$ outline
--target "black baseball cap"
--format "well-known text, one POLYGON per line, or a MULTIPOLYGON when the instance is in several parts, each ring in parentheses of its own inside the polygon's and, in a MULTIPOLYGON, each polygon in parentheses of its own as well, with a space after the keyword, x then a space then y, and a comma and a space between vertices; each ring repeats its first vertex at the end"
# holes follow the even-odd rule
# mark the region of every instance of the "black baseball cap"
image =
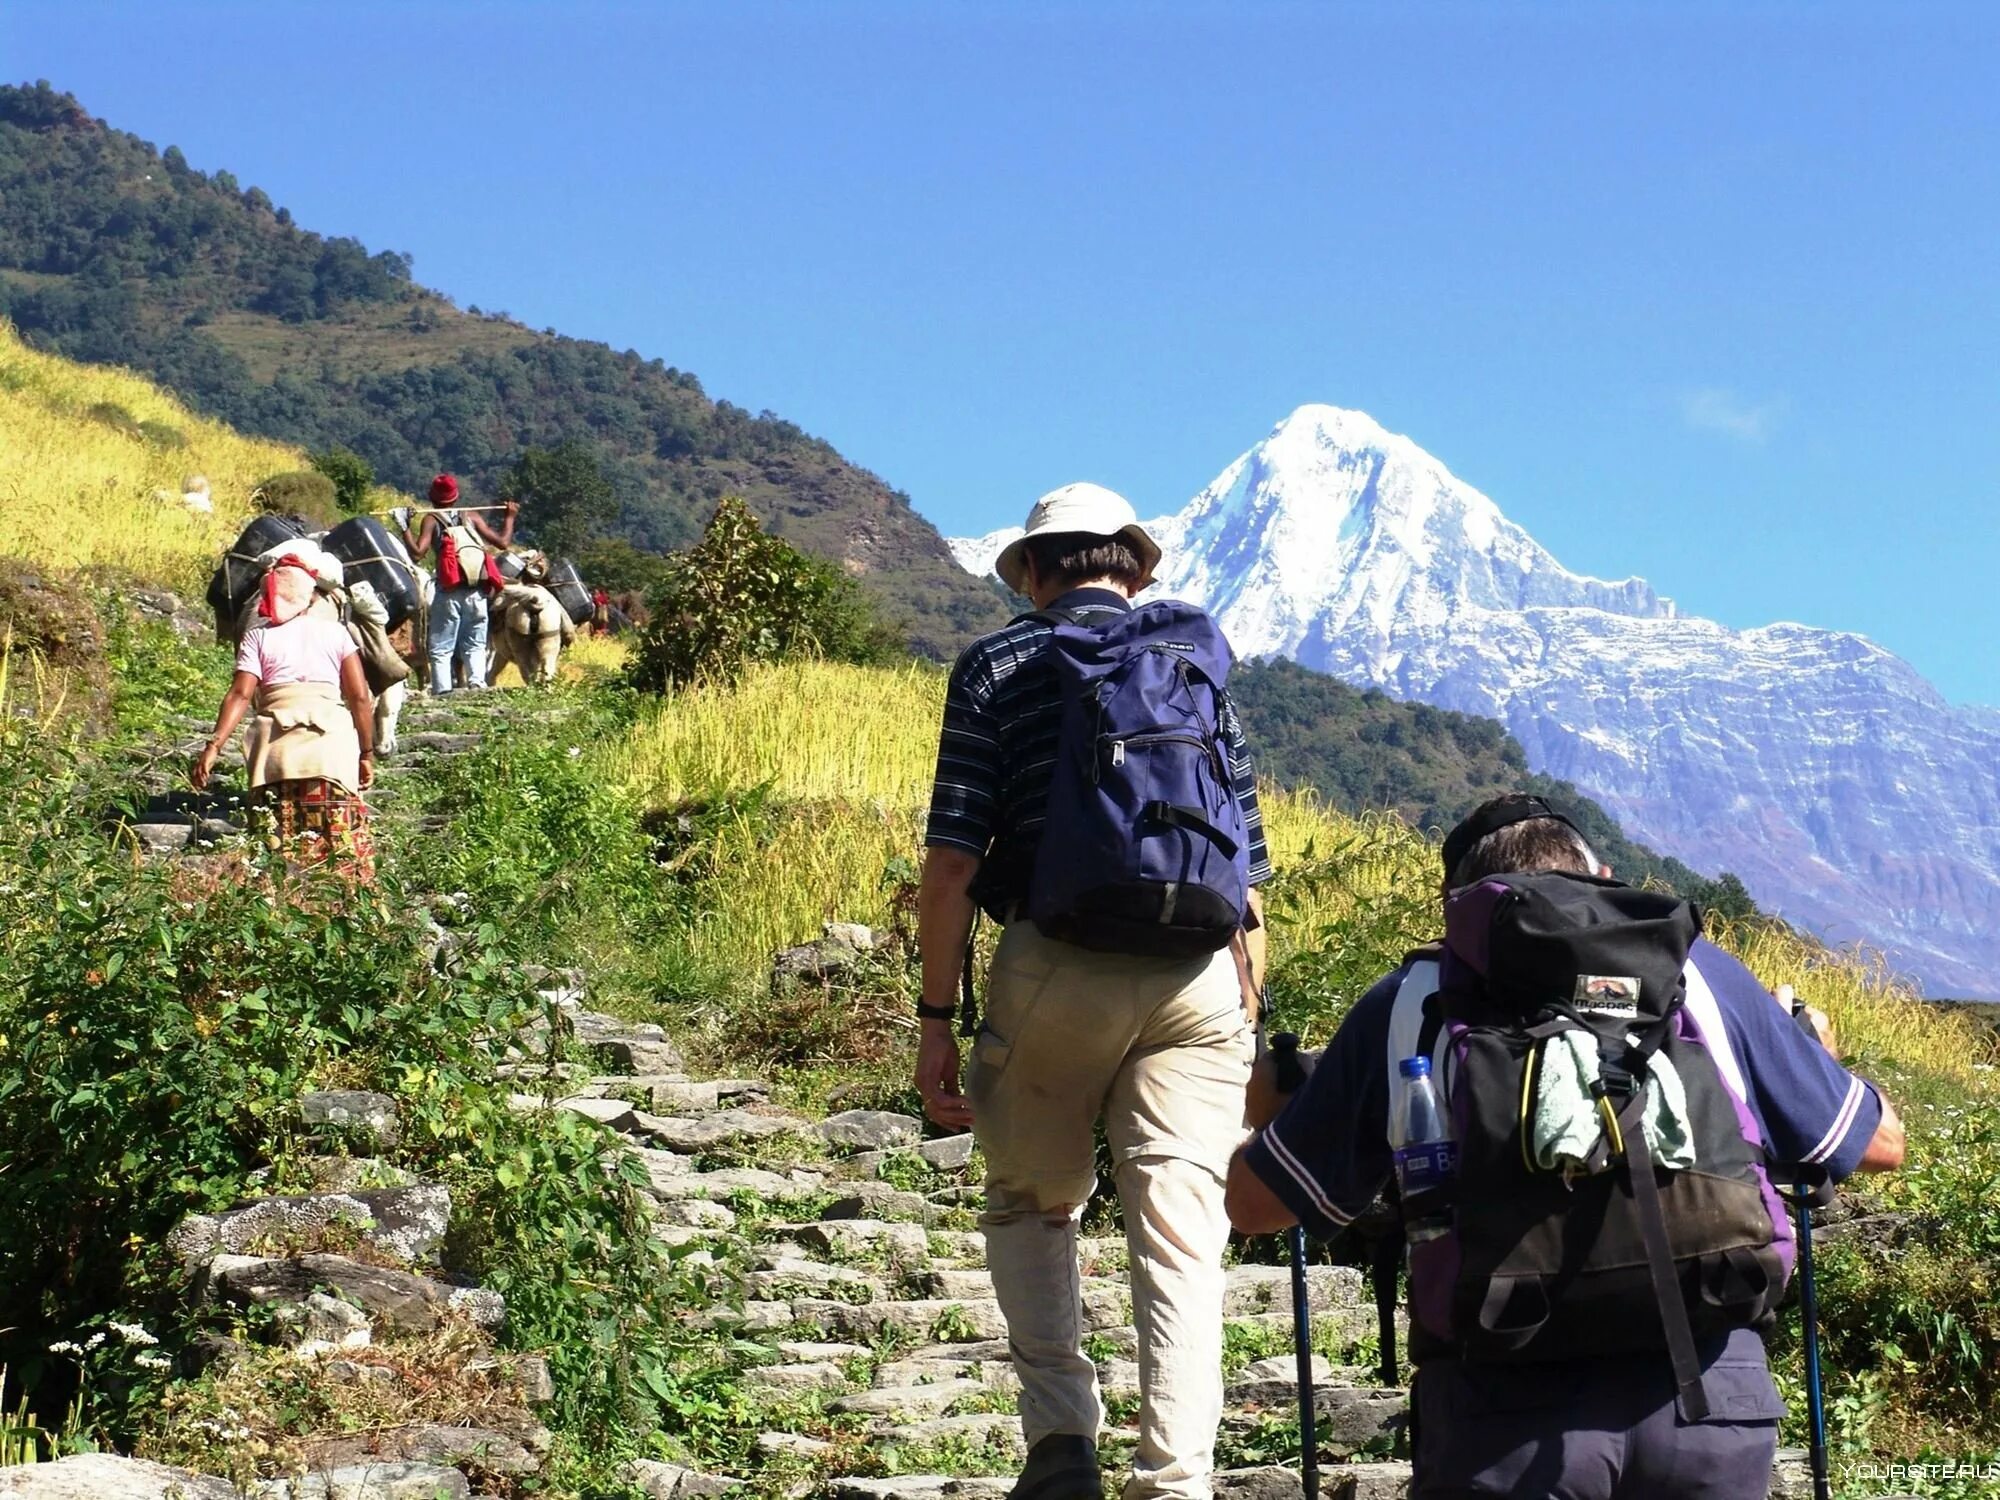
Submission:
POLYGON ((1478 842, 1492 833, 1521 822, 1545 818, 1560 822, 1582 837, 1581 831, 1569 816, 1542 797, 1524 794, 1517 794, 1494 799, 1475 810, 1452 829, 1443 842, 1442 857, 1445 880, 1449 880, 1463 859, 1478 842))

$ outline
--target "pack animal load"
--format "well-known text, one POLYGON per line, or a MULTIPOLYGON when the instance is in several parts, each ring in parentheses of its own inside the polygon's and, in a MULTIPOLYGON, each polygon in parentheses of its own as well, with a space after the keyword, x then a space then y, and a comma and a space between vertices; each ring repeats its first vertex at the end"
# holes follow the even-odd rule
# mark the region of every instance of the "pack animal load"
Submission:
POLYGON ((1433 1073, 1441 1088, 1450 1147, 1413 1178, 1399 1159, 1403 1221, 1409 1229, 1413 1356, 1446 1351, 1468 1360, 1533 1361, 1667 1351, 1689 1420, 1705 1415, 1696 1337, 1770 1323, 1785 1290, 1795 1252, 1789 1220, 1767 1173, 1759 1127, 1717 1062, 1728 1038, 1707 1033, 1688 1004, 1689 986, 1703 983, 1688 961, 1702 919, 1681 899, 1577 874, 1496 874, 1448 896, 1444 949, 1415 954, 1393 1012, 1388 1067, 1408 1080, 1433 1073))
POLYGON ((1249 838, 1234 782, 1225 691, 1232 654, 1216 623, 1194 606, 1168 600, 1131 610, 1108 623, 1085 623, 1056 611, 1044 614, 1055 632, 1050 656, 1061 691, 1061 721, 1045 822, 1029 884, 1028 915, 1045 935, 1094 950, 1179 957, 1212 953, 1228 945, 1244 924, 1248 899, 1249 838))
POLYGON ((291 518, 283 515, 265 515, 253 519, 226 553, 210 581, 205 598, 214 614, 218 641, 235 641, 237 624, 247 606, 260 587, 271 551, 285 543, 306 537, 306 527, 291 518))
POLYGON ((595 612, 590 591, 585 585, 577 565, 571 559, 559 559, 553 563, 543 584, 556 598, 573 624, 581 626, 590 623, 595 612))
POLYGON ((394 631, 417 613, 421 603, 421 587, 418 572, 401 542, 374 516, 356 516, 344 521, 327 533, 321 541, 322 550, 341 560, 349 586, 366 582, 386 611, 385 630, 394 631))

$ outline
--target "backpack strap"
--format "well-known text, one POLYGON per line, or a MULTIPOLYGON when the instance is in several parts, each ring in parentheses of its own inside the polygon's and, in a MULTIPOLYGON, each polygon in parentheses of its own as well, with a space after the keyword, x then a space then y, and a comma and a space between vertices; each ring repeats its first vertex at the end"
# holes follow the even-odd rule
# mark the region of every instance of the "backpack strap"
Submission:
POLYGON ((1140 814, 1141 820, 1157 822, 1199 834, 1215 845, 1225 859, 1234 859, 1240 847, 1236 840, 1210 822, 1200 811, 1162 801, 1151 801, 1143 804, 1140 814))
MULTIPOLYGON (((1690 1422, 1704 1422, 1710 1413, 1690 1318, 1675 1265, 1653 1165, 1643 1128, 1644 1092, 1636 1089, 1618 1109, 1626 1189, 1634 1201, 1655 1296, 1658 1304, 1683 1416, 1690 1422)), ((1604 1086, 1601 1080, 1592 1090, 1602 1098, 1604 1086)))

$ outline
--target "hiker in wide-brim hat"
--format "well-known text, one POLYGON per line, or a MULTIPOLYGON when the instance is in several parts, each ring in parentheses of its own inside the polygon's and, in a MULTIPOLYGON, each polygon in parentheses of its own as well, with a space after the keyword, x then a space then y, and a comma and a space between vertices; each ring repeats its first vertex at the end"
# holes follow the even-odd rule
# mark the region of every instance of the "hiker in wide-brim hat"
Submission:
POLYGON ((1213 621, 1188 604, 1132 602, 1153 581, 1162 553, 1122 496, 1095 484, 1074 483, 1043 496, 995 566, 1008 585, 1031 599, 1036 611, 969 646, 950 675, 929 815, 920 903, 922 994, 917 1082, 932 1120, 974 1133, 986 1163, 986 1253, 1018 1377, 1026 1459, 1014 1500, 1097 1500, 1102 1491, 1095 1443, 1105 1414, 1079 1315, 1077 1221, 1096 1187, 1095 1131, 1101 1120, 1110 1143, 1127 1231, 1141 1393, 1138 1444, 1126 1500, 1206 1500, 1223 1397, 1224 1170, 1239 1139, 1254 1043, 1252 995, 1264 960, 1255 886, 1269 877, 1250 755, 1222 691, 1229 651, 1213 621), (1186 716, 1180 733, 1119 741, 1092 778, 1072 768, 1093 751, 1064 728, 1080 671, 1102 670, 1119 680, 1118 702, 1146 719, 1157 691, 1183 699, 1160 710, 1186 716), (1003 925, 962 1093, 952 1005, 977 907, 1003 925), (1148 867, 1166 858, 1186 880, 1122 885, 1114 871, 1097 880, 1093 850, 1143 847, 1148 867), (1140 794, 1128 772, 1152 775, 1133 817, 1120 817, 1110 792, 1140 794), (1153 756, 1174 756, 1174 768, 1146 767, 1153 756), (1086 823, 1105 837, 1075 842, 1086 823))

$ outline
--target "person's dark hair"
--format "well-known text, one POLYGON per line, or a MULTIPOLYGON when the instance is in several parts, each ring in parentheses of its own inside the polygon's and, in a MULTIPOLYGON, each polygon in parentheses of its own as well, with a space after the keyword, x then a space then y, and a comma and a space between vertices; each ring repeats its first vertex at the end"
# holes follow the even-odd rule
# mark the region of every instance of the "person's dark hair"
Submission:
POLYGON ((1110 576, 1127 587, 1136 587, 1146 574, 1137 550, 1122 536, 1102 536, 1085 533, 1050 533, 1027 538, 1023 547, 1039 580, 1070 586, 1110 576))
MULTIPOLYGON (((1513 873, 1567 872, 1581 874, 1596 874, 1596 856, 1576 829, 1557 818, 1542 816, 1511 823, 1479 839, 1456 863, 1446 883, 1453 890, 1490 875, 1513 873)), ((1511 795, 1491 800, 1473 813, 1467 821, 1519 799, 1511 795)))

